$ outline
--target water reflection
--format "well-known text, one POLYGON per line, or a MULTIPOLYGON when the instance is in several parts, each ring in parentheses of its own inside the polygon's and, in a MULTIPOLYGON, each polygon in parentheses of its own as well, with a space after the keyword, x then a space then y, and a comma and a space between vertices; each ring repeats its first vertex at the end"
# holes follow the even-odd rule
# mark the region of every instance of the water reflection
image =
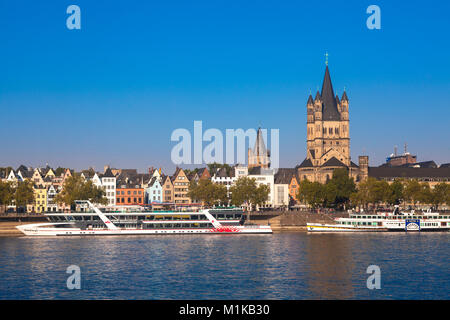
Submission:
POLYGON ((216 235, 210 236, 200 235, 73 238, 0 238, 0 299, 392 299, 449 299, 450 275, 448 271, 450 234, 327 234, 279 233, 271 235, 216 235), (379 265, 382 271, 382 290, 371 291, 366 288, 366 268, 372 264, 379 265), (66 268, 73 264, 80 266, 82 275, 82 290, 68 290, 66 286, 67 277, 66 268))
POLYGON ((354 272, 354 264, 351 247, 352 241, 346 235, 336 234, 308 234, 307 241, 306 257, 308 269, 308 288, 311 292, 313 299, 350 299, 354 298, 354 292, 352 284, 352 276, 354 272))

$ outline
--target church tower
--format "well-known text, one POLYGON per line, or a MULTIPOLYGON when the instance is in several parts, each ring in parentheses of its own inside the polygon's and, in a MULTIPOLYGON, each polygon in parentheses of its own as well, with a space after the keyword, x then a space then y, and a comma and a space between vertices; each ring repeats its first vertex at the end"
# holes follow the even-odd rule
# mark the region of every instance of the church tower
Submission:
POLYGON ((341 98, 334 92, 327 60, 321 92, 317 91, 315 98, 310 94, 308 98, 306 106, 307 116, 307 151, 306 158, 301 165, 298 166, 298 173, 301 180, 306 179, 313 181, 325 182, 331 178, 334 169, 342 167, 348 168, 352 175, 358 166, 351 162, 350 153, 349 114, 349 101, 345 89, 341 98))
POLYGON ((248 169, 255 167, 259 167, 267 169, 270 167, 270 151, 266 149, 262 132, 261 128, 258 128, 255 144, 253 149, 249 148, 248 151, 248 169))
POLYGON ((310 94, 307 103, 307 158, 311 161, 314 166, 321 166, 334 157, 347 166, 350 166, 349 112, 349 106, 347 94, 344 91, 341 101, 334 93, 329 69, 327 64, 321 92, 317 92, 314 102, 310 94))

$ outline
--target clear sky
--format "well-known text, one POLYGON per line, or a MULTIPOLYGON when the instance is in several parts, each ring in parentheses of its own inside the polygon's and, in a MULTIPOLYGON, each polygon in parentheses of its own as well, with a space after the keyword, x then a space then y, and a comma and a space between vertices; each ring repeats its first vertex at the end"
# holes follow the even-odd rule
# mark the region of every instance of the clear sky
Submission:
POLYGON ((230 129, 263 127, 280 129, 280 167, 292 167, 302 162, 306 155, 306 104, 310 89, 313 93, 321 86, 325 67, 325 52, 329 52, 329 65, 334 88, 341 97, 345 85, 350 102, 351 155, 354 162, 361 153, 369 154, 371 166, 381 164, 397 144, 401 152, 406 141, 410 152, 418 155, 418 161, 435 160, 438 164, 450 161, 450 2, 440 0, 418 1, 287 1, 275 0, 253 1, 143 1, 139 0, 115 1, 0 1, 0 165, 62 166, 79 169, 93 166, 100 171, 105 163, 115 167, 144 169, 149 166, 164 167, 170 174, 175 167, 169 156, 174 143, 170 141, 171 132, 179 127, 193 130, 193 120, 202 120, 204 128, 230 129), (81 30, 68 30, 66 7, 76 3, 81 9, 81 30), (366 7, 376 3, 381 9, 381 30, 368 30, 366 7))

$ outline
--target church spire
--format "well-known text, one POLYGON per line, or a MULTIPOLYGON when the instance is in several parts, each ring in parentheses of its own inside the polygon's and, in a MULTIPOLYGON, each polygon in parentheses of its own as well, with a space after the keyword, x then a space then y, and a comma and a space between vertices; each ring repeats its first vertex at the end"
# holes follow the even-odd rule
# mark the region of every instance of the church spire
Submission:
POLYGON ((345 90, 344 88, 344 92, 341 100, 344 101, 348 101, 348 98, 345 90))
POLYGON ((340 121, 340 116, 339 112, 337 108, 337 103, 335 98, 332 84, 329 69, 327 64, 326 68, 323 83, 321 96, 323 100, 323 120, 334 121, 340 121))

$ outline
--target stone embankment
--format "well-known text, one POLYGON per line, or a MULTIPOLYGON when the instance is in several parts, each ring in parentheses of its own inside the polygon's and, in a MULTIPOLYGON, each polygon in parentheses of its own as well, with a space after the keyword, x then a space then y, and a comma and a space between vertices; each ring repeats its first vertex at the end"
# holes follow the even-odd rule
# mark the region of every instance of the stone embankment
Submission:
POLYGON ((248 222, 252 223, 261 224, 270 224, 273 231, 306 231, 306 223, 333 223, 335 218, 338 217, 347 216, 344 214, 336 214, 316 213, 301 211, 289 211, 287 212, 273 212, 272 215, 268 214, 251 214, 248 222))
POLYGON ((28 224, 48 221, 43 217, 38 216, 26 217, 18 217, 4 216, 0 216, 0 237, 4 237, 23 236, 23 233, 15 227, 19 225, 28 224))

